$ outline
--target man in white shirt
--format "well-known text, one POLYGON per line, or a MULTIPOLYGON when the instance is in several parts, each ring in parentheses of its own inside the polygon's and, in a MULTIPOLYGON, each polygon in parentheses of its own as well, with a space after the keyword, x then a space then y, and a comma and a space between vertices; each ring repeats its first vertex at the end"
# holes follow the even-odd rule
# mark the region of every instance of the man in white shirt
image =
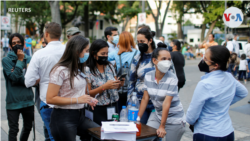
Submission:
POLYGON ((65 46, 59 41, 62 31, 61 26, 54 22, 52 22, 46 25, 45 26, 45 31, 44 36, 45 42, 47 42, 48 43, 46 47, 37 51, 33 56, 27 70, 25 77, 25 83, 26 87, 31 87, 35 85, 38 80, 40 80, 39 84, 40 94, 41 103, 40 106, 40 113, 46 127, 48 131, 49 135, 51 141, 55 141, 54 140, 51 134, 49 125, 50 121, 50 117, 52 110, 53 105, 47 105, 46 102, 46 97, 49 81, 49 76, 50 72, 54 66, 59 61, 63 54, 65 49, 65 46))
POLYGON ((3 37, 1 41, 1 44, 3 48, 4 53, 3 57, 5 57, 6 56, 8 52, 9 42, 9 38, 7 37, 3 37))
POLYGON ((232 40, 233 40, 234 36, 232 34, 227 34, 226 36, 227 46, 226 46, 227 48, 230 52, 231 55, 234 51, 235 53, 235 45, 232 40))
POLYGON ((232 42, 234 43, 235 48, 235 52, 238 56, 239 57, 240 57, 239 54, 240 56, 239 51, 239 43, 238 45, 237 41, 239 38, 240 37, 236 34, 234 34, 234 38, 232 42))
POLYGON ((104 32, 105 37, 109 46, 109 50, 108 48, 109 53, 113 51, 115 51, 115 49, 118 49, 117 46, 119 39, 119 37, 118 32, 116 27, 107 27, 104 32))

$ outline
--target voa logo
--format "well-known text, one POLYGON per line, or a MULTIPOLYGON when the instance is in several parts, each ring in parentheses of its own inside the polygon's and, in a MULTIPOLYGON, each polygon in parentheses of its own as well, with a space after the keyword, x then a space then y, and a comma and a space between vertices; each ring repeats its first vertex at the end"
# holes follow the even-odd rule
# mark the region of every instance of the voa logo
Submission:
POLYGON ((242 12, 239 8, 233 7, 229 7, 231 8, 226 9, 223 14, 223 20, 226 26, 231 27, 229 28, 234 28, 240 26, 242 24, 244 16, 243 18, 243 14, 242 12))

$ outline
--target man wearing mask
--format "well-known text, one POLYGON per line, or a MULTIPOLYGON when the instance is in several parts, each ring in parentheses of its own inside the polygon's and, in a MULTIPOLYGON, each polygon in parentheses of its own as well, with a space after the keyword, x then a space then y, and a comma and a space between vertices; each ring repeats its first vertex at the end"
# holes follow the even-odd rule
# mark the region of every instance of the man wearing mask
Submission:
MULTIPOLYGON (((26 71, 28 65, 32 57, 26 55, 23 51, 24 45, 24 38, 19 33, 15 33, 10 36, 9 45, 12 50, 2 60, 3 71, 4 77, 6 81, 6 107, 8 123, 9 127, 8 140, 11 141, 17 141, 17 136, 19 129, 18 130, 19 115, 22 114, 23 122, 23 127, 21 135, 18 140, 27 141, 32 128, 32 124, 34 121, 34 102, 33 100, 34 96, 32 88, 26 88, 24 82, 25 80, 24 75, 26 71)), ((34 84, 36 84, 36 80, 34 84)))
POLYGON ((117 46, 119 39, 119 37, 118 32, 116 27, 107 27, 104 32, 105 36, 106 39, 109 46, 109 50, 108 48, 109 53, 115 50, 116 48, 117 50, 117 46))
POLYGON ((61 27, 58 23, 52 22, 50 23, 45 25, 44 40, 48 43, 46 47, 46 48, 37 51, 34 55, 29 65, 29 67, 25 76, 25 83, 26 87, 31 87, 35 85, 36 81, 39 81, 40 97, 41 101, 40 108, 40 113, 46 127, 48 131, 49 135, 51 141, 55 141, 54 140, 51 134, 49 125, 50 121, 50 116, 54 105, 50 105, 46 104, 46 97, 49 81, 49 75, 51 70, 55 64, 59 61, 63 54, 65 49, 65 46, 59 41, 62 31, 61 27))
POLYGON ((26 55, 31 56, 32 56, 32 51, 31 53, 32 47, 32 40, 27 34, 25 37, 25 46, 27 47, 24 47, 24 51, 26 55))
POLYGON ((235 47, 235 52, 238 56, 239 57, 240 57, 239 50, 239 43, 238 45, 237 40, 239 40, 239 36, 236 34, 234 34, 234 38, 233 41, 232 41, 235 47))

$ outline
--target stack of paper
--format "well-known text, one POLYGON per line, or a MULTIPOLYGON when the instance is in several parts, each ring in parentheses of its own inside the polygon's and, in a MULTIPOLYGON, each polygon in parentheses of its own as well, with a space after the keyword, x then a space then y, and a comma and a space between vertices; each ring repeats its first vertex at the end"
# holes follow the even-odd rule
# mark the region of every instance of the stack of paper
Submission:
POLYGON ((136 133, 138 130, 135 123, 131 122, 102 122, 101 135, 101 139, 117 140, 128 141, 136 141, 136 133))

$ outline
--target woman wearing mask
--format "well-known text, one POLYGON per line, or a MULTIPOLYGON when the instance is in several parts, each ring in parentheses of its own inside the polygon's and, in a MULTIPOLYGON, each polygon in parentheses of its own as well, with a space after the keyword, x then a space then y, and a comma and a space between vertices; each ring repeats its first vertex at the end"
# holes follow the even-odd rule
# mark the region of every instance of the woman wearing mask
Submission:
POLYGON ((101 125, 101 122, 104 121, 112 120, 112 114, 118 112, 117 106, 117 102, 119 98, 118 91, 118 89, 122 86, 123 86, 124 81, 121 81, 117 80, 117 78, 115 70, 113 66, 113 65, 108 62, 108 44, 104 40, 98 39, 91 44, 90 51, 90 55, 87 61, 86 74, 88 78, 88 84, 90 92, 89 92, 92 97, 96 97, 98 101, 97 105, 93 111, 94 119, 93 119, 97 124, 101 125))
MULTIPOLYGON (((119 50, 114 51, 108 54, 108 61, 115 61, 116 63, 116 69, 118 76, 121 76, 123 74, 127 74, 125 78, 125 82, 128 82, 129 80, 129 74, 131 63, 135 55, 139 54, 139 51, 133 48, 135 47, 134 40, 130 32, 125 31, 120 34, 119 43, 118 41, 119 50)), ((129 85, 125 83, 125 84, 119 91, 118 111, 118 113, 120 113, 122 106, 126 105, 127 99, 127 85, 129 85)))
POLYGON ((77 134, 80 136, 81 140, 88 140, 88 136, 87 131, 88 128, 99 127, 97 124, 87 119, 84 115, 84 104, 87 103, 92 107, 96 105, 98 101, 94 98, 90 97, 87 93, 87 84, 86 77, 83 72, 84 72, 85 62, 90 54, 88 53, 89 47, 89 41, 82 36, 78 35, 70 39, 67 44, 66 49, 62 57, 59 62, 55 65, 50 74, 50 80, 48 88, 46 100, 47 104, 51 104, 55 105, 51 115, 51 119, 50 126, 52 135, 56 141, 60 141, 64 140, 71 141, 75 140, 77 134))
POLYGON ((153 51, 152 56, 152 62, 155 66, 155 70, 146 73, 144 80, 144 84, 143 88, 144 94, 141 103, 139 113, 139 117, 142 116, 147 106, 149 100, 150 98, 155 108, 155 112, 152 112, 148 120, 147 125, 157 129, 157 135, 161 138, 165 137, 165 141, 180 141, 181 138, 185 130, 185 116, 182 105, 179 98, 178 93, 178 80, 175 74, 170 71, 171 61, 171 56, 169 52, 168 52, 166 48, 158 48, 153 51))
MULTIPOLYGON (((140 103, 143 96, 143 91, 144 77, 146 73, 155 69, 154 66, 154 65, 151 61, 151 57, 152 53, 155 48, 155 44, 150 30, 146 28, 142 28, 138 31, 137 35, 137 39, 138 47, 140 51, 140 55, 136 55, 133 60, 132 63, 130 73, 129 85, 128 94, 128 99, 130 98, 133 92, 136 92, 140 103)), ((142 117, 141 115, 141 123, 146 124, 149 117, 154 107, 151 101, 149 101, 144 113, 142 117)))
POLYGON ((202 80, 198 83, 193 95, 193 97, 187 112, 186 120, 189 124, 194 126, 194 131, 193 140, 202 141, 223 140, 230 141, 234 141, 234 131, 230 117, 228 111, 231 105, 242 99, 247 96, 248 92, 246 88, 239 82, 229 73, 226 72, 227 68, 227 63, 230 57, 230 53, 228 49, 223 46, 212 46, 207 49, 205 53, 204 59, 200 62, 199 67, 200 71, 206 72, 207 74, 201 77, 202 80))
POLYGON ((177 40, 173 40, 171 43, 171 44, 173 51, 171 52, 171 56, 173 63, 175 67, 176 72, 178 80, 178 93, 181 87, 182 88, 185 84, 186 78, 185 80, 185 75, 184 71, 185 61, 184 57, 180 51, 181 51, 181 45, 179 41, 177 40))

